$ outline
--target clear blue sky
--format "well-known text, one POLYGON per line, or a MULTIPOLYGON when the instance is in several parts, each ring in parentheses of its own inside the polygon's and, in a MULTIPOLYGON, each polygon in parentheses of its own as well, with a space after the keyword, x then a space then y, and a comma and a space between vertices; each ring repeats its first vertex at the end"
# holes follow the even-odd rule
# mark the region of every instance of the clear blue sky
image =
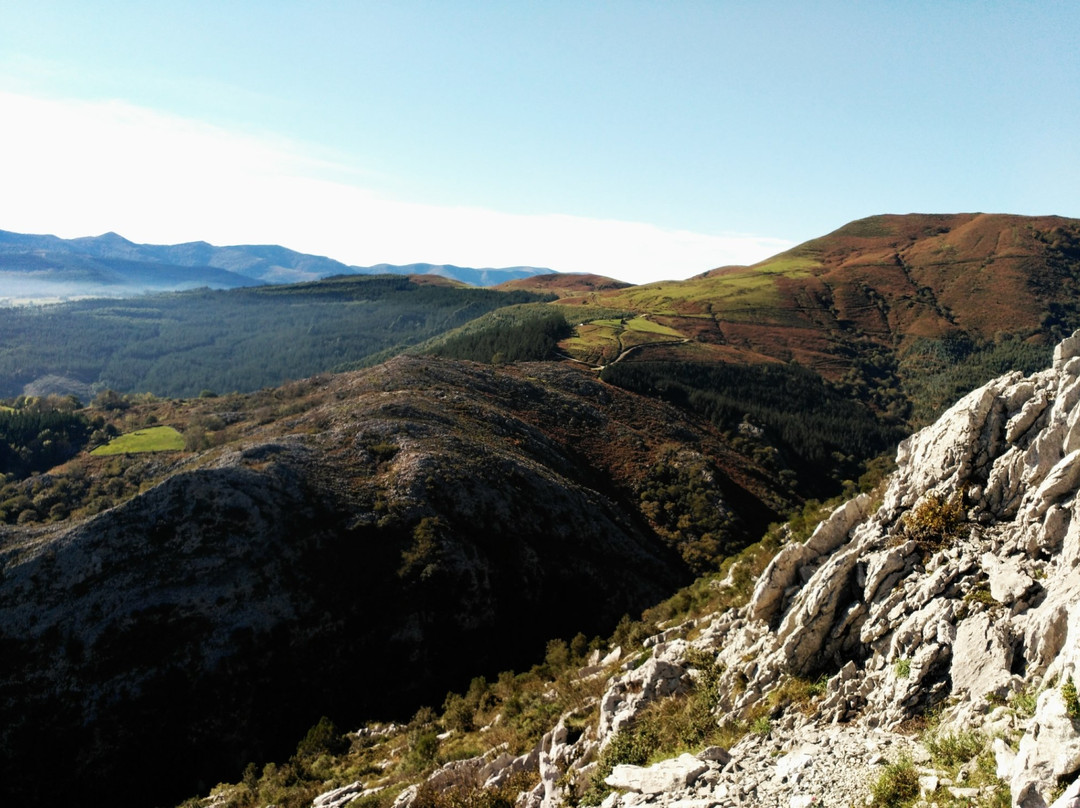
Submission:
POLYGON ((864 216, 880 213, 982 211, 1080 216, 1080 3, 1070 2, 453 2, 0 2, 0 229, 86 236, 112 229, 136 241, 274 242, 356 263, 420 261, 493 265, 532 264, 641 280, 686 276, 721 264, 755 260, 864 216))

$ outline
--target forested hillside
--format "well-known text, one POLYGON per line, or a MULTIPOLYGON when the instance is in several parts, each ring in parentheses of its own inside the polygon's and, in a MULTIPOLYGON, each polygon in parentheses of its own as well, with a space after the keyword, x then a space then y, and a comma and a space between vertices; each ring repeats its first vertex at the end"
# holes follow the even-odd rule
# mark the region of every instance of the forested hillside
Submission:
POLYGON ((532 292, 504 292, 416 282, 400 276, 344 276, 311 283, 218 291, 200 290, 116 300, 90 300, 47 306, 0 308, 0 396, 16 396, 28 385, 46 376, 88 395, 99 387, 169 396, 195 396, 206 390, 216 392, 249 391, 345 366, 359 366, 460 325, 499 307, 545 299, 532 292))

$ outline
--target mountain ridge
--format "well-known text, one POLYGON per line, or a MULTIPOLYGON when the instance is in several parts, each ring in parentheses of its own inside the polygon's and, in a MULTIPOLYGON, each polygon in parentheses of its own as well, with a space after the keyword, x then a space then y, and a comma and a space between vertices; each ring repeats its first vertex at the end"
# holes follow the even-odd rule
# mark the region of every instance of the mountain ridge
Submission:
MULTIPOLYGON (((917 420, 904 408, 917 398, 952 404, 961 382, 977 385, 1000 363, 1011 369, 1042 361, 1051 340, 1077 318, 1080 221, 970 214, 931 217, 871 217, 749 268, 725 268, 683 283, 603 289, 595 277, 570 279, 572 298, 529 304, 465 325, 518 334, 529 311, 574 331, 558 344, 577 361, 504 363, 501 343, 459 333, 456 347, 482 362, 403 355, 361 372, 323 376, 242 396, 156 402, 114 393, 102 405, 130 407, 112 418, 127 429, 162 423, 183 427, 188 452, 148 457, 76 458, 66 467, 6 485, 4 515, 18 525, 0 526, 0 646, 19 665, 0 688, 6 780, 22 797, 67 787, 47 766, 47 749, 82 762, 80 786, 135 802, 179 773, 160 761, 190 759, 193 780, 246 762, 280 758, 320 704, 290 700, 288 683, 325 698, 326 713, 358 721, 358 699, 431 683, 440 670, 463 688, 468 658, 502 665, 528 664, 527 629, 547 638, 601 621, 605 628, 763 532, 780 511, 797 502, 807 478, 849 491, 870 447, 917 420), (103 737, 158 750, 136 784, 103 737), (980 311, 982 299, 1016 300, 1012 331, 987 334, 994 307, 980 311), (198 747, 231 760, 198 758, 183 736, 154 730, 196 720, 198 747), (495 660, 491 632, 522 644, 516 660, 495 660), (186 705, 234 704, 200 720, 186 705), (79 509, 53 510, 82 489, 79 509)), ((840 776, 815 752, 795 749, 795 731, 855 754, 868 735, 915 719, 978 672, 952 665, 981 641, 993 651, 992 700, 1020 698, 1010 677, 1040 670, 1049 653, 1035 634, 1060 635, 1070 607, 1039 593, 1065 579, 1073 526, 1078 357, 1075 337, 1054 352, 1054 367, 1028 378, 1013 373, 975 391, 934 426, 901 446, 900 470, 875 511, 865 498, 841 507, 809 542, 791 541, 760 580, 760 592, 745 590, 766 550, 726 562, 726 575, 676 599, 746 598, 719 617, 668 625, 628 660, 599 663, 579 678, 602 706, 587 721, 582 701, 515 765, 539 778, 528 803, 551 808, 563 796, 597 795, 608 778, 641 796, 644 767, 622 758, 607 775, 594 778, 607 746, 658 744, 653 709, 727 715, 735 728, 762 724, 741 746, 725 741, 715 761, 683 762, 680 789, 663 788, 652 797, 603 797, 613 806, 687 799, 733 802, 763 795, 788 801, 811 797, 777 776, 772 754, 840 776), (811 726, 789 710, 792 689, 844 727, 811 726), (727 753, 753 774, 756 794, 713 765, 727 753), (694 701, 694 681, 723 685, 707 702, 694 701), (888 615, 948 578, 926 603, 888 615), (869 711, 877 727, 845 726, 869 711)), ((411 775, 435 762, 435 751, 462 756, 468 749, 433 732, 470 721, 415 715, 408 728, 387 731, 398 750, 355 781, 373 789, 402 787, 400 755, 411 775)), ((527 715, 526 739, 565 701, 544 693, 532 714, 507 680, 469 709, 504 723, 527 715)), ((1034 761, 1029 741, 1021 764, 999 759, 1027 808, 1042 808, 1054 765, 1034 761)), ((339 298, 355 279, 255 291, 294 304, 301 292, 339 298)), ((293 804, 250 790, 260 781, 257 770, 235 792, 237 804, 293 804)), ((356 780, 311 763, 313 782, 337 786, 356 780)), ((1012 753, 1030 727, 1011 717, 1012 753)))
POLYGON ((50 235, 23 234, 0 230, 0 277, 17 295, 81 296, 137 293, 205 287, 223 289, 266 283, 274 284, 304 282, 344 274, 436 274, 476 286, 485 286, 552 270, 529 267, 487 268, 480 269, 434 264, 353 266, 322 256, 306 254, 276 245, 234 245, 220 247, 201 241, 170 245, 137 244, 112 231, 98 236, 64 239, 50 235))
POLYGON ((692 318, 706 316, 715 323, 713 332, 698 330, 702 346, 725 345, 754 350, 783 361, 794 357, 807 366, 826 368, 837 352, 827 339, 850 340, 854 331, 879 344, 895 335, 944 338, 969 319, 968 331, 985 340, 996 332, 1030 333, 1050 303, 1069 304, 1077 286, 1076 267, 1080 252, 1080 221, 1074 219, 978 214, 935 215, 876 216, 851 223, 749 267, 727 267, 707 272, 683 283, 661 282, 627 290, 590 295, 588 302, 648 311, 671 320, 681 317, 693 337, 692 318))

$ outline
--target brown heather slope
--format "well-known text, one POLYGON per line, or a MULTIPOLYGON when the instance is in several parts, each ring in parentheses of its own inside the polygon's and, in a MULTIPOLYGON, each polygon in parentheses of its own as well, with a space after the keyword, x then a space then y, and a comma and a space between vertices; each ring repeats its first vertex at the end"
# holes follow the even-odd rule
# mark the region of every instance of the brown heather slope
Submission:
POLYGON ((96 516, 0 529, 0 803, 26 805, 78 802, 128 806, 170 803, 241 773, 247 761, 282 760, 321 714, 349 727, 368 717, 407 718, 421 703, 438 704, 449 688, 462 689, 472 677, 533 663, 550 637, 608 633, 623 613, 636 614, 689 580, 695 555, 752 541, 775 515, 780 498, 766 472, 726 447, 715 429, 671 407, 609 386, 570 364, 538 363, 502 368, 430 358, 400 357, 382 366, 242 396, 140 405, 139 418, 206 428, 211 449, 155 457, 78 458, 27 484, 39 497, 86 473, 147 481, 140 492, 96 516), (695 536, 670 526, 696 517, 696 509, 729 516, 720 536, 695 536), (668 496, 675 489, 694 491, 686 503, 668 496))
POLYGON ((519 291, 548 292, 556 294, 561 298, 576 298, 585 293, 626 288, 632 286, 632 284, 604 276, 585 273, 555 273, 528 277, 505 282, 492 288, 507 291, 519 291))
MULTIPOLYGON (((796 361, 834 380, 844 376, 868 347, 902 352, 919 339, 941 340, 963 336, 982 343, 1006 334, 1048 343, 1070 330, 1080 313, 1080 221, 1074 219, 973 213, 944 215, 882 215, 859 220, 750 267, 724 267, 682 282, 667 282, 587 294, 580 302, 650 314, 655 322, 674 328, 691 341, 679 349, 667 344, 635 353, 635 362, 657 358, 693 361, 796 361)), ((581 357, 595 362, 604 359, 578 347, 581 357)))
POLYGON ((1064 218, 981 214, 940 215, 881 216, 854 222, 824 237, 799 246, 783 255, 816 260, 822 267, 813 273, 825 300, 831 300, 837 322, 877 338, 942 337, 960 330, 987 340, 997 332, 1018 333, 1033 331, 1051 301, 1076 299, 1075 266, 1069 268, 1067 259, 1080 257, 1080 222, 1064 218))

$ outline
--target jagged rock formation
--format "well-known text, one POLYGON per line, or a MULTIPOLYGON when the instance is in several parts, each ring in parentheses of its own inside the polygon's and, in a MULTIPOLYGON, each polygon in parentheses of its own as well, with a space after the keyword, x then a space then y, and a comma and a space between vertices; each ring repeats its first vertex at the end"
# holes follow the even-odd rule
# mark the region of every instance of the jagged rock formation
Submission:
MULTIPOLYGON (((647 804, 689 807, 756 805, 862 804, 872 779, 903 750, 918 763, 929 758, 911 734, 899 731, 930 708, 940 712, 941 727, 979 730, 994 737, 998 776, 1009 785, 1015 807, 1045 808, 1060 786, 1080 774, 1080 703, 1070 682, 1080 676, 1080 331, 1056 348, 1052 368, 1026 378, 1010 373, 965 396, 936 423, 902 443, 897 467, 878 506, 864 495, 836 510, 806 543, 785 546, 762 575, 747 606, 668 630, 654 641, 647 659, 629 659, 600 702, 600 723, 570 744, 562 722, 537 749, 540 782, 520 803, 535 808, 554 808, 589 781, 600 751, 652 701, 683 690, 696 676, 693 649, 714 659, 719 673, 716 718, 721 724, 768 716, 767 735, 750 733, 731 748, 650 767, 617 767, 605 781, 616 791, 604 801, 606 808, 647 804), (813 679, 827 676, 823 697, 808 712, 771 706, 770 697, 796 678, 813 679), (1013 707, 1019 694, 1037 698, 1033 716, 1013 707)), ((919 782, 925 795, 946 787, 953 798, 976 799, 980 793, 927 771, 919 782)), ((1055 805, 1073 805, 1075 785, 1055 805)))

